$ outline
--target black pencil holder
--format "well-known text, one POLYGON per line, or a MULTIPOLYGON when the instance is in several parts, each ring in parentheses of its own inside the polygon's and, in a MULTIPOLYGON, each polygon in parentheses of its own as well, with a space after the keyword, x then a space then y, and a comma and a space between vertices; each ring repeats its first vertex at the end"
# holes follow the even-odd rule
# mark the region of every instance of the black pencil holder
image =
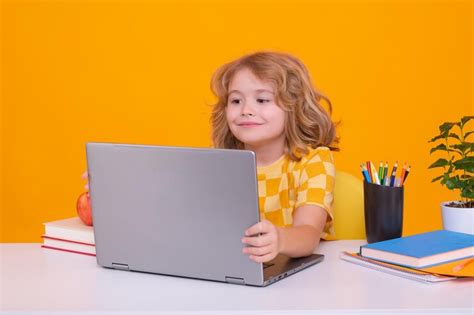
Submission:
POLYGON ((366 235, 368 243, 372 243, 401 237, 402 233, 403 215, 404 187, 397 187, 385 186, 369 183, 364 180, 364 211, 366 235))

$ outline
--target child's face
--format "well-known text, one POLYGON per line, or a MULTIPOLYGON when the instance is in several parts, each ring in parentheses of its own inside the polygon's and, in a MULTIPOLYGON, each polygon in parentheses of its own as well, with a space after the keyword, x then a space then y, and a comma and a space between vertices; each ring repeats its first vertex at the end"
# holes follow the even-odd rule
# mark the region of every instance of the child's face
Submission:
POLYGON ((281 143, 284 138, 285 112, 276 104, 273 86, 268 82, 260 81, 249 69, 240 69, 233 77, 229 85, 229 92, 226 110, 226 116, 228 124, 233 135, 244 144, 252 146, 259 146, 271 144, 274 142, 281 143))

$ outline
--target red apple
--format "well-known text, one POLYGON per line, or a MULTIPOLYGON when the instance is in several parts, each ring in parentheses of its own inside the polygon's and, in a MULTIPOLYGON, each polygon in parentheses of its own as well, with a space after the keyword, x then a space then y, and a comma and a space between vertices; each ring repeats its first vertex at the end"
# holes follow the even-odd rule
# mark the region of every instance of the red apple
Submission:
POLYGON ((92 218, 92 211, 90 199, 89 192, 83 192, 79 197, 77 201, 77 211, 78 215, 80 218, 86 225, 91 226, 93 225, 92 218))

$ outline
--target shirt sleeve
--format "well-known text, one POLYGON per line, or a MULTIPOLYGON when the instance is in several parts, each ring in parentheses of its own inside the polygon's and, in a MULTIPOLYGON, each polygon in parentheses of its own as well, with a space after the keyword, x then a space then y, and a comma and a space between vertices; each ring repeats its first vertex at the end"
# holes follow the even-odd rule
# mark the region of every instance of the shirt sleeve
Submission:
MULTIPOLYGON (((307 161, 302 169, 299 184, 297 190, 297 201, 295 205, 295 209, 303 205, 309 204, 319 206, 327 211, 328 215, 327 223, 334 221, 332 206, 335 181, 335 168, 332 154, 328 147, 322 147, 313 150, 309 153, 307 161)), ((330 232, 326 229, 325 233, 330 232)))

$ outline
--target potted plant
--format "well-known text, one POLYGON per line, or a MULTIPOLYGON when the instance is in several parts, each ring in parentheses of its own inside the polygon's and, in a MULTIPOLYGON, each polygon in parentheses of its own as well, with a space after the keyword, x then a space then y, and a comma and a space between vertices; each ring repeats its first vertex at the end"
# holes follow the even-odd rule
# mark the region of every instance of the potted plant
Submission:
POLYGON ((442 142, 430 150, 430 154, 436 151, 444 151, 447 158, 440 158, 430 165, 429 168, 443 168, 443 174, 433 179, 432 182, 440 181, 441 184, 452 190, 459 190, 460 196, 460 200, 444 202, 441 205, 443 224, 444 229, 465 233, 474 234, 474 180, 473 176, 474 170, 474 144, 468 140, 469 135, 474 138, 472 127, 470 132, 467 124, 474 116, 464 116, 457 122, 446 122, 439 126, 439 134, 428 142, 433 143, 442 142))

